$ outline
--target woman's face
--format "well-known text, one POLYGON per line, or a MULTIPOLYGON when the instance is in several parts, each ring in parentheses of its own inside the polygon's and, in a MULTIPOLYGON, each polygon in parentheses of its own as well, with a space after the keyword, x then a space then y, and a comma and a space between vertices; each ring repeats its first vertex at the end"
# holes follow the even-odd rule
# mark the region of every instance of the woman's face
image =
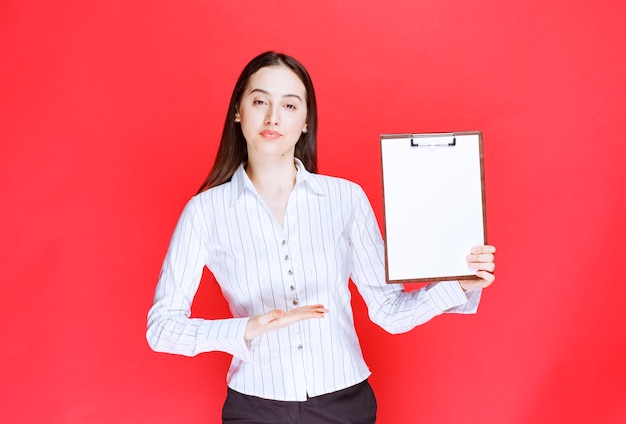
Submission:
POLYGON ((248 151, 248 156, 255 155, 282 157, 288 155, 293 157, 295 146, 307 124, 306 88, 297 75, 288 68, 281 66, 263 67, 251 76, 241 98, 235 119, 241 122, 242 131, 247 143, 248 151))

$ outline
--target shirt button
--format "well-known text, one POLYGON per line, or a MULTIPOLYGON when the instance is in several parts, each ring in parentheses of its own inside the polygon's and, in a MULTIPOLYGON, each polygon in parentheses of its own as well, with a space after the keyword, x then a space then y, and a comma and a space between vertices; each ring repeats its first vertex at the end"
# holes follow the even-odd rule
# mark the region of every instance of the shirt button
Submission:
POLYGON ((293 271, 291 270, 289 270, 288 273, 289 275, 293 275, 293 271))
POLYGON ((290 286, 290 290, 294 291, 295 290, 295 286, 291 285, 293 286, 290 286))
POLYGON ((298 305, 298 299, 294 299, 292 303, 293 303, 294 306, 298 305))
POLYGON ((285 261, 289 260, 289 255, 285 255, 284 259, 285 261))
POLYGON ((301 350, 303 348, 302 344, 299 344, 297 347, 297 349, 301 350))
POLYGON ((286 240, 282 240, 281 245, 285 246, 284 245, 286 244, 286 240))

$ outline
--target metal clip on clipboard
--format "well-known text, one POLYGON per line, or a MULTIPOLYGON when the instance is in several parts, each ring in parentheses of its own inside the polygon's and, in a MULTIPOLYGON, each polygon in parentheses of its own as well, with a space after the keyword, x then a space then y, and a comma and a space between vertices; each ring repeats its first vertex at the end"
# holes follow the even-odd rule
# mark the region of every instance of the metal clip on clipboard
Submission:
POLYGON ((428 138, 432 139, 433 134, 411 134, 410 137, 411 147, 426 147, 449 146, 456 146, 456 138, 455 134, 451 133, 452 134, 437 134, 437 142, 432 141, 425 143, 417 142, 421 138, 428 138))

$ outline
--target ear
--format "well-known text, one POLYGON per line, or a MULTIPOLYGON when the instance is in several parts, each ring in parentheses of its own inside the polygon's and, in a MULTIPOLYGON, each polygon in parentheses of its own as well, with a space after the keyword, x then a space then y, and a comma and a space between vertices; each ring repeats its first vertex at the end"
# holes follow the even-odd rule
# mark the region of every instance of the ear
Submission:
POLYGON ((306 134, 308 132, 308 128, 306 123, 302 131, 302 132, 306 134))
POLYGON ((235 114, 234 122, 238 122, 237 123, 241 122, 239 111, 236 111, 235 114))

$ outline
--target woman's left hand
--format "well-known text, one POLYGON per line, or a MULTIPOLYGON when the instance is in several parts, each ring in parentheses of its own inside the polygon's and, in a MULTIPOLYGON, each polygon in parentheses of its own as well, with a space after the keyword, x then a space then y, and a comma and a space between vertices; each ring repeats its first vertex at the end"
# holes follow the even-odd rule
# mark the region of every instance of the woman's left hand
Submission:
POLYGON ((476 278, 467 280, 459 280, 459 283, 464 291, 487 287, 493 283, 495 279, 495 277, 493 273, 495 269, 495 264, 494 260, 496 249, 494 246, 486 245, 473 247, 467 257, 467 262, 469 267, 476 270, 476 278))

